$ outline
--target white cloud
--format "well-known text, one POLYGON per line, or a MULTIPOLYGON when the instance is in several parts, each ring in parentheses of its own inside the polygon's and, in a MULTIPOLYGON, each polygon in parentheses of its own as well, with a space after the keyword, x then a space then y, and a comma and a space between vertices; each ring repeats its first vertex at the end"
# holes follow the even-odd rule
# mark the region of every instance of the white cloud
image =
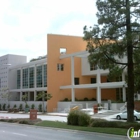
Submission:
POLYGON ((44 0, 4 0, 0 2, 0 55, 4 55, 9 53, 16 54, 27 55, 29 60, 32 58, 37 57, 41 55, 45 55, 47 52, 47 41, 46 37, 47 33, 61 34, 72 35, 78 35, 82 36, 83 32, 83 25, 92 25, 96 22, 95 15, 96 11, 95 4, 95 0, 59 0, 50 0, 52 1, 44 0))

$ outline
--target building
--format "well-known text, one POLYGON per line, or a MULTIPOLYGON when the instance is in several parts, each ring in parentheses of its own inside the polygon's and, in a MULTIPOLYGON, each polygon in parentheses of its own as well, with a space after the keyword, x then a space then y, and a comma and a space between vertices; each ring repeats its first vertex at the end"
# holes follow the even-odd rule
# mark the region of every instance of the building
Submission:
POLYGON ((44 91, 51 94, 52 96, 51 100, 47 101, 47 111, 50 112, 57 110, 59 102, 68 100, 73 103, 78 100, 95 102, 100 104, 102 101, 113 100, 121 100, 126 101, 126 93, 125 74, 123 73, 121 77, 116 81, 111 81, 113 82, 108 81, 107 76, 109 71, 107 70, 100 69, 96 66, 91 67, 88 61, 88 57, 89 53, 86 50, 86 43, 81 37, 49 34, 47 36, 47 57, 39 60, 37 60, 27 63, 25 56, 7 55, 0 58, 1 65, 0 72, 0 84, 1 88, 8 87, 10 92, 12 96, 12 101, 17 101, 18 103, 22 102, 22 95, 28 92, 28 101, 32 103, 36 103, 36 96, 40 91, 44 91), (10 66, 7 65, 10 64, 10 66))
POLYGON ((82 37, 70 36, 58 35, 48 34, 47 37, 47 46, 48 52, 47 57, 48 55, 47 64, 47 70, 48 78, 47 76, 48 83, 47 88, 47 92, 52 94, 53 98, 47 102, 47 108, 48 112, 51 112, 55 110, 58 106, 58 102, 62 100, 68 99, 69 101, 70 99, 73 104, 76 100, 82 100, 86 99, 91 100, 96 100, 98 104, 99 102, 100 104, 102 100, 121 100, 125 101, 126 99, 125 76, 123 73, 122 77, 118 81, 110 82, 108 81, 107 76, 109 71, 107 70, 97 69, 97 67, 95 66, 91 67, 88 61, 88 53, 86 50, 86 45, 87 45, 85 41, 83 41, 82 37))
MULTIPOLYGON (((30 106, 34 103, 37 109, 39 107, 37 106, 41 103, 42 99, 38 99, 40 100, 36 101, 36 95, 39 94, 40 91, 43 91, 47 93, 47 57, 40 57, 40 59, 36 59, 35 61, 29 62, 27 64, 27 58, 26 56, 14 55, 9 54, 1 57, 0 58, 0 80, 0 84, 1 94, 3 93, 2 90, 4 89, 8 89, 8 91, 10 94, 11 95, 9 99, 11 106, 13 106, 16 104, 18 107, 20 104, 24 104, 22 100, 22 95, 28 94, 28 96, 27 100, 30 106)), ((6 99, 2 98, 1 101, 2 104, 4 104, 6 99)))

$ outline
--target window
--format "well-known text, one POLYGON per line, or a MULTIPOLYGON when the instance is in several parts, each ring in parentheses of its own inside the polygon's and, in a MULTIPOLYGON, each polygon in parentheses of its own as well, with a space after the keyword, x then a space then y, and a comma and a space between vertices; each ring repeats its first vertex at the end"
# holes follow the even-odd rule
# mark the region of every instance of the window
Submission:
POLYGON ((47 65, 44 65, 44 87, 47 87, 47 65))
POLYGON ((36 77, 37 79, 36 78, 37 87, 42 87, 43 86, 42 77, 42 69, 43 71, 42 66, 37 66, 36 76, 38 77, 36 77))
POLYGON ((28 88, 28 68, 25 69, 23 69, 23 75, 22 73, 23 77, 23 84, 22 82, 23 88, 28 88))
POLYGON ((93 65, 90 64, 90 71, 94 70, 93 65))
POLYGON ((29 88, 33 88, 34 86, 34 67, 30 67, 32 68, 29 68, 29 88))
POLYGON ((66 54, 66 48, 60 48, 60 54, 66 54))
POLYGON ((64 64, 57 64, 57 71, 63 71, 64 69, 64 64))
POLYGON ((75 85, 79 85, 79 78, 74 78, 75 85))
POLYGON ((94 66, 90 64, 90 71, 97 70, 98 69, 98 65, 94 65, 94 66))
POLYGON ((96 83, 96 78, 91 78, 91 84, 96 83))
POLYGON ((20 89, 20 70, 17 70, 17 89, 20 89))

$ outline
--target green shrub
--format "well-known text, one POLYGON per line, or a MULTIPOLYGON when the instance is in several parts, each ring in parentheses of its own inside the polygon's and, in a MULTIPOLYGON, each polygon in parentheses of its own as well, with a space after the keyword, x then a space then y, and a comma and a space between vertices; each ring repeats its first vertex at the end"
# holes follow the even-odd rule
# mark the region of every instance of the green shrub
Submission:
POLYGON ((10 104, 8 104, 7 107, 8 110, 10 108, 10 104))
POLYGON ((6 104, 3 104, 3 110, 6 110, 6 104))
POLYGON ((42 112, 42 104, 39 104, 38 108, 39 112, 42 112))
POLYGON ((117 121, 109 121, 102 119, 91 119, 90 126, 95 127, 106 127, 104 128, 108 127, 115 128, 113 127, 118 128, 123 128, 128 129, 133 126, 135 129, 139 129, 140 128, 140 124, 136 122, 132 123, 117 121))
POLYGON ((29 108, 29 105, 27 104, 25 104, 25 108, 29 108))
POLYGON ((19 110, 21 111, 23 108, 22 104, 19 105, 19 110))
POLYGON ((90 123, 90 119, 91 119, 89 115, 83 112, 79 111, 71 111, 68 116, 67 119, 67 124, 70 125, 75 125, 84 126, 88 126, 90 123))
POLYGON ((33 103, 31 106, 31 109, 34 109, 35 107, 35 105, 33 103))
POLYGON ((17 107, 15 103, 14 108, 16 108, 17 107))
POLYGON ((68 116, 67 119, 67 124, 70 125, 78 125, 78 123, 79 111, 71 111, 68 116))
POLYGON ((79 114, 78 121, 78 125, 81 126, 88 126, 90 123, 91 117, 87 114, 83 112, 80 112, 79 114))
POLYGON ((85 96, 84 101, 88 101, 90 100, 86 97, 85 96))

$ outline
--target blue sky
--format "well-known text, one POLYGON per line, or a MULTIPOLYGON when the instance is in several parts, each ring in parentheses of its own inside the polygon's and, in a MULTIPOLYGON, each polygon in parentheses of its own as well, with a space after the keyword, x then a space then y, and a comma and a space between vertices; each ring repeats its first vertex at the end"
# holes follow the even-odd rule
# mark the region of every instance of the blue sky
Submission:
POLYGON ((48 33, 70 35, 83 36, 83 27, 86 25, 91 26, 97 23, 95 1, 97 0, 1 0, 0 3, 0 56, 7 54, 13 54, 26 55, 28 60, 28 61, 33 58, 47 54, 47 41, 46 36, 48 33))

